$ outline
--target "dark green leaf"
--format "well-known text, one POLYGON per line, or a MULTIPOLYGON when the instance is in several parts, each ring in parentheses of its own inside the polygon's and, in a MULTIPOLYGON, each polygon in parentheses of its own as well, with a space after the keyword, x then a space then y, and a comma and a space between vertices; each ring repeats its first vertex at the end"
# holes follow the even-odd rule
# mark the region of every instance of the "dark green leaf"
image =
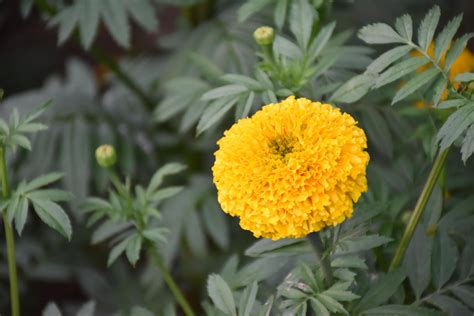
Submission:
POLYGON ((380 305, 388 301, 389 298, 397 291, 399 287, 406 277, 406 272, 401 268, 400 268, 380 277, 372 284, 366 294, 364 295, 356 306, 355 309, 359 311, 365 311, 369 309, 380 305))

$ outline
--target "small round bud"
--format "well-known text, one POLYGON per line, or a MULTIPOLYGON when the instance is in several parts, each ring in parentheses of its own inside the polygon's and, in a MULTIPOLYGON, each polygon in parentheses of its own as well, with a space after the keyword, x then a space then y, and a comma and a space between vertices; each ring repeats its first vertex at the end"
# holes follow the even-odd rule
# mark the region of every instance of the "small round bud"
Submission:
POLYGON ((95 153, 97 162, 101 167, 107 168, 111 167, 115 164, 117 159, 115 150, 113 146, 109 145, 102 145, 97 148, 95 153))
POLYGON ((264 26, 263 26, 256 29, 253 34, 255 41, 260 45, 271 45, 273 42, 275 34, 274 35, 274 30, 272 27, 264 26))

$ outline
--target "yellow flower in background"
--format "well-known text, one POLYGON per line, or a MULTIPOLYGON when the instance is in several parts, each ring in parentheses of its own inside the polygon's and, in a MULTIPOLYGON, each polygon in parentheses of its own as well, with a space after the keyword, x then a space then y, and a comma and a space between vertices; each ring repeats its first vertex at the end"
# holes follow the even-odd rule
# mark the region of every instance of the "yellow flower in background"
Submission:
POLYGON ((265 237, 275 239, 290 237, 302 237, 328 226, 337 225, 352 215, 353 205, 367 189, 366 170, 370 155, 366 152, 367 142, 364 131, 358 127, 353 117, 328 104, 323 104, 303 98, 290 97, 280 103, 267 105, 250 118, 240 120, 230 128, 218 142, 219 148, 215 154, 215 163, 212 169, 220 203, 223 210, 232 216, 239 216, 241 228, 252 231, 255 237, 265 237))
MULTIPOLYGON (((474 54, 466 47, 459 55, 452 65, 449 74, 449 79, 453 84, 455 88, 459 88, 459 83, 453 81, 458 74, 466 72, 470 72, 474 70, 474 54)), ((423 100, 420 100, 415 103, 416 108, 425 108, 431 106, 426 104, 423 100)), ((431 43, 428 49, 429 56, 434 57, 434 50, 435 46, 434 43, 431 43)), ((448 92, 446 88, 442 95, 441 100, 445 100, 448 96, 448 92)), ((429 64, 418 69, 417 72, 421 72, 427 69, 431 65, 429 64)), ((440 64, 444 66, 444 63, 446 52, 444 52, 440 60, 440 64)), ((413 51, 411 56, 421 56, 421 54, 417 51, 413 51)))

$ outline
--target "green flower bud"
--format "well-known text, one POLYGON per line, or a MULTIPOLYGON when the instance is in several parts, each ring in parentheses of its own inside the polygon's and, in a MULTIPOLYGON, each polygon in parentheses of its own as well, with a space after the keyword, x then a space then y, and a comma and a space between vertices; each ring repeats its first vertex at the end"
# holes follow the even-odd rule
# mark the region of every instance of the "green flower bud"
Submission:
POLYGON ((111 167, 115 164, 117 159, 115 150, 113 146, 109 145, 102 145, 97 148, 95 153, 97 162, 101 167, 107 168, 111 167))
POLYGON ((256 29, 253 34, 255 41, 260 45, 271 45, 273 42, 275 34, 274 35, 274 30, 272 27, 264 26, 263 26, 256 29))

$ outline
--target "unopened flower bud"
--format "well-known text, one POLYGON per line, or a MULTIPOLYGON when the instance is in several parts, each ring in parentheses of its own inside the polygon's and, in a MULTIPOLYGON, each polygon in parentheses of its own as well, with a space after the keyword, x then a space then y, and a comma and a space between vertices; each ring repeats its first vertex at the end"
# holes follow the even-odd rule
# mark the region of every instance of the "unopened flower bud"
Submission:
POLYGON ((101 167, 107 168, 111 167, 115 164, 117 159, 115 150, 113 146, 109 145, 102 145, 97 148, 95 153, 97 162, 101 167))
POLYGON ((270 45, 273 43, 274 37, 274 29, 271 27, 265 26, 263 26, 256 29, 253 34, 255 41, 260 45, 270 45))

